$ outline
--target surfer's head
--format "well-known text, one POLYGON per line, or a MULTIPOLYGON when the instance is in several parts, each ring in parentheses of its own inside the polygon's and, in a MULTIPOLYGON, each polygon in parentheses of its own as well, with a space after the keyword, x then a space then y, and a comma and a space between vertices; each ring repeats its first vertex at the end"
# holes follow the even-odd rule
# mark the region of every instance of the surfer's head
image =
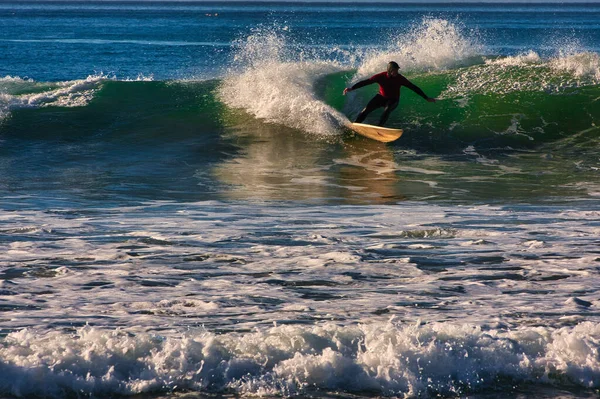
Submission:
POLYGON ((399 66, 396 62, 392 61, 388 63, 387 70, 388 75, 393 76, 397 76, 399 73, 399 66))

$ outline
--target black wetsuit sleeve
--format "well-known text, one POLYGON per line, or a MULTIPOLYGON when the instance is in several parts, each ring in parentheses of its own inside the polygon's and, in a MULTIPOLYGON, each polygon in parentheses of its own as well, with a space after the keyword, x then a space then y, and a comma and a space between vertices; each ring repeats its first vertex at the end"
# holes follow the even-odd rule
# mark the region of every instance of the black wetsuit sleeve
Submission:
POLYGON ((405 79, 405 81, 403 84, 403 85, 422 97, 427 100, 429 98, 419 87, 415 85, 407 79, 405 79))
POLYGON ((368 85, 375 83, 374 81, 370 79, 366 79, 357 83, 351 87, 351 90, 355 90, 368 85))

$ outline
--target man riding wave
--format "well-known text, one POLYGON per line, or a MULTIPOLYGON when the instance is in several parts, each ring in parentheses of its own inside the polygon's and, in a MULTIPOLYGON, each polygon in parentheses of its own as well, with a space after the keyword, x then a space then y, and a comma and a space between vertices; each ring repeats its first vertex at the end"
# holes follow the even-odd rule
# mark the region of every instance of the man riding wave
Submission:
POLYGON ((418 87, 411 82, 405 77, 399 73, 399 66, 396 62, 392 61, 388 63, 387 70, 355 84, 351 87, 344 89, 343 94, 345 95, 349 92, 374 83, 379 84, 379 93, 373 97, 356 118, 355 123, 360 123, 373 111, 378 108, 384 107, 384 111, 379 121, 378 125, 383 126, 386 122, 391 112, 398 106, 400 97, 400 88, 403 86, 407 87, 422 97, 429 102, 435 103, 437 100, 428 96, 418 87))

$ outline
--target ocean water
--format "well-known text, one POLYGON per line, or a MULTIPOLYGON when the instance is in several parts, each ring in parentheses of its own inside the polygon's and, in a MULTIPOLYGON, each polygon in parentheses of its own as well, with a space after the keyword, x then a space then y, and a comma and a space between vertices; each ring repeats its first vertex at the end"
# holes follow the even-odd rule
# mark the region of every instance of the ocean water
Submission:
POLYGON ((135 396, 144 398, 273 397, 361 398, 366 397, 593 398, 600 390, 600 4, 508 4, 332 3, 13 1, 0 1, 0 397, 70 398, 135 396), (342 96, 343 88, 383 70, 390 59, 399 62, 403 74, 439 101, 431 105, 407 89, 387 124, 405 129, 402 139, 388 145, 353 136, 345 127, 378 89, 372 85, 342 96))

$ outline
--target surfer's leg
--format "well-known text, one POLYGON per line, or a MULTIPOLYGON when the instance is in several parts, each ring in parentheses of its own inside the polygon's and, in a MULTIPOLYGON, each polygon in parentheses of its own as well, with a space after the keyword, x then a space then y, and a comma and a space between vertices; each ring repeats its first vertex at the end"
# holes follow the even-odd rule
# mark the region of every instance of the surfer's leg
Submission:
POLYGON ((382 113, 378 126, 383 126, 386 122, 389 117, 390 113, 395 109, 396 109, 399 103, 399 100, 395 99, 397 100, 394 100, 388 101, 385 107, 383 114, 382 113))
POLYGON ((376 109, 385 106, 384 97, 378 94, 376 96, 372 98, 366 106, 357 117, 355 121, 355 123, 362 123, 368 115, 369 114, 376 109))

